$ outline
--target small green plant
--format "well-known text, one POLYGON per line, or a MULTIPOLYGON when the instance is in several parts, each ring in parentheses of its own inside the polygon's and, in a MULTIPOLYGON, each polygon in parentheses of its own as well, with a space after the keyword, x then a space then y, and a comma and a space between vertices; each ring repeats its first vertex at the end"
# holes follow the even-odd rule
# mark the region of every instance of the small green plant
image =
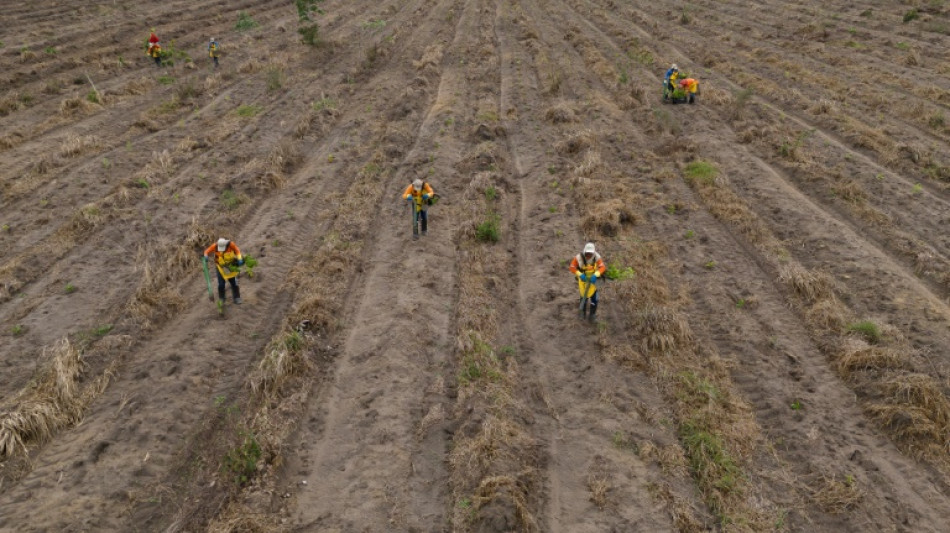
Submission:
POLYGON ((99 94, 94 90, 90 90, 86 95, 86 100, 92 103, 97 103, 95 104, 101 103, 100 101, 99 94))
POLYGON ((712 260, 710 260, 704 264, 704 268, 711 270, 715 268, 717 265, 716 261, 712 260))
POLYGON ((223 206, 228 210, 232 210, 239 206, 243 202, 242 198, 234 193, 233 190, 227 189, 221 193, 220 197, 220 201, 223 206))
POLYGON ((467 509, 471 507, 472 503, 471 499, 467 498, 462 498, 458 503, 458 507, 462 508, 463 509, 467 509))
POLYGON ((695 232, 692 230, 687 230, 684 235, 684 238, 688 240, 689 239, 691 239, 695 237, 695 232))
POLYGON ((910 49, 910 45, 906 42, 900 41, 901 42, 897 42, 895 46, 899 49, 905 51, 910 49))
POLYGON ((224 313, 224 304, 223 300, 219 299, 216 302, 216 304, 219 315, 223 315, 224 313))
POLYGON ((253 278, 254 275, 253 270, 257 267, 258 263, 257 259, 249 255, 244 256, 245 263, 245 267, 248 277, 253 278))
POLYGON ((284 336, 282 340, 283 345, 289 352, 299 352, 302 348, 304 343, 304 339, 298 331, 294 330, 284 336))
POLYGON ((298 34, 301 35, 301 39, 304 44, 311 46, 316 46, 319 42, 319 26, 315 23, 311 24, 299 26, 297 30, 298 34))
POLYGON ((488 186, 484 192, 486 200, 490 202, 495 200, 498 195, 498 190, 493 186, 488 186))
POLYGON ((867 18, 872 16, 873 12, 871 9, 866 9, 860 13, 860 16, 863 17, 867 18))
POLYGON ((615 265, 610 265, 607 269, 604 275, 606 279, 614 281, 619 281, 631 278, 635 276, 635 271, 633 267, 618 267, 615 265))
POLYGON ((245 117, 251 117, 255 116, 261 112, 263 108, 261 106, 251 105, 241 105, 237 108, 236 112, 238 116, 245 117))
POLYGON ((747 304, 747 300, 741 298, 736 301, 736 308, 740 309, 744 308, 747 304))
POLYGON ((70 294, 76 291, 76 287, 72 284, 68 282, 64 289, 66 294, 70 294))
POLYGON ((4 48, 5 45, 4 44, 1 40, 0 42, 0 48, 4 48))
POLYGON ((879 326, 871 320, 865 320, 850 324, 847 329, 852 332, 860 334, 869 342, 873 344, 880 342, 882 336, 879 326))
POLYGON ((700 160, 699 160, 688 163, 683 171, 688 181, 694 180, 709 184, 713 183, 719 172, 717 168, 711 163, 700 160))
POLYGON ((489 213, 484 221, 480 223, 476 226, 476 238, 478 241, 496 243, 500 238, 500 216, 495 213, 489 213))
POLYGON ((335 161, 335 157, 333 154, 329 154, 327 158, 327 162, 329 163, 333 163, 335 161))
POLYGON ((254 21, 248 13, 244 11, 240 11, 238 15, 238 20, 234 28, 239 31, 246 31, 257 27, 260 25, 255 21, 254 21))
POLYGON ((0 229, 5 232, 9 232, 11 228, 9 224, 2 224, 4 225, 0 226, 0 229))
POLYGON ((113 324, 106 324, 101 326, 94 328, 91 332, 93 336, 98 337, 102 337, 109 333, 113 328, 113 324))
POLYGON ((627 84, 629 82, 629 78, 627 73, 625 69, 621 68, 618 82, 623 85, 627 84))
POLYGON ((135 181, 135 185, 140 188, 145 189, 149 189, 150 185, 148 181, 144 178, 139 178, 139 179, 135 181))
POLYGON ((159 84, 164 85, 170 85, 174 83, 175 83, 176 79, 173 77, 169 75, 160 75, 157 80, 159 84))
POLYGON ((908 23, 919 18, 919 14, 916 8, 915 8, 906 12, 903 17, 903 22, 908 23))
POLYGON ((223 466, 234 475, 234 479, 237 483, 242 485, 247 483, 256 471, 258 462, 262 456, 262 451, 259 443, 254 434, 248 431, 242 431, 239 435, 242 442, 228 452, 224 459, 223 466))
POLYGON ((685 25, 686 25, 690 24, 691 20, 691 18, 687 10, 683 9, 679 20, 680 24, 685 25))
POLYGON ((790 403, 790 408, 797 411, 803 409, 802 403, 797 399, 790 403))
POLYGON ((923 188, 921 184, 917 183, 913 185, 912 190, 913 194, 920 194, 923 192, 923 188))
POLYGON ((558 209, 557 208, 556 206, 552 206, 548 208, 549 213, 556 213, 558 209))
POLYGON ((52 46, 47 46, 44 50, 45 53, 49 55, 55 55, 58 53, 57 52, 56 48, 52 46))
POLYGON ((103 157, 101 162, 104 169, 109 169, 112 165, 110 160, 106 157, 103 157))
POLYGON ((335 109, 337 105, 335 101, 328 97, 324 96, 319 100, 312 102, 312 108, 316 111, 321 111, 325 109, 335 109))
POLYGON ((24 333, 25 332, 25 328, 22 324, 17 324, 12 327, 12 333, 14 336, 18 336, 24 333))

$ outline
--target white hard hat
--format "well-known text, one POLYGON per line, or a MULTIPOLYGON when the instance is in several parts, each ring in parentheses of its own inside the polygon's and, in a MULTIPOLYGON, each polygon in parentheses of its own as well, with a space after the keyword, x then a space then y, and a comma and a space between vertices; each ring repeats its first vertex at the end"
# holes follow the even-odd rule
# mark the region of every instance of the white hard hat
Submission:
POLYGON ((412 184, 413 188, 418 191, 422 189, 423 185, 423 181, 421 179, 417 179, 412 182, 412 184))
POLYGON ((583 250, 583 252, 585 255, 589 253, 591 253, 591 254, 595 253, 595 246, 592 242, 588 242, 585 246, 583 250))
POLYGON ((676 63, 672 64, 671 69, 674 70, 678 70, 678 68, 676 64, 674 64, 676 63))
POLYGON ((220 252, 224 252, 228 245, 230 241, 227 239, 223 238, 219 238, 217 242, 217 250, 220 252))

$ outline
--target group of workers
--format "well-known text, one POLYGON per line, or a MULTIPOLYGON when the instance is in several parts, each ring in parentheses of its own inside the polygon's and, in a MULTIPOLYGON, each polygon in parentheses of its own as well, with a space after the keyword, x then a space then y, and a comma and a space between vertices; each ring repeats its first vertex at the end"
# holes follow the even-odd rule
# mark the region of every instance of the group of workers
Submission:
MULTIPOLYGON (((146 55, 153 58, 157 67, 161 67, 163 56, 161 42, 155 31, 155 28, 151 28, 150 35, 146 43, 146 55)), ((212 36, 207 46, 209 57, 213 60, 213 64, 216 69, 219 65, 220 43, 212 36)))
POLYGON ((673 96, 678 87, 683 93, 683 100, 691 104, 695 103, 698 93, 698 80, 690 77, 680 79, 680 74, 677 64, 672 64, 665 74, 664 81, 664 98, 676 103, 677 99, 673 96))

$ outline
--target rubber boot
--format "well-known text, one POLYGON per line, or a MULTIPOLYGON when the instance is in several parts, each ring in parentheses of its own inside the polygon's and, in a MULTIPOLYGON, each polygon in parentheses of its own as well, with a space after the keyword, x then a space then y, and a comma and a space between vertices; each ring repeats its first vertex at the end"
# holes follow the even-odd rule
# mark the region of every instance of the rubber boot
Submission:
POLYGON ((219 288, 218 293, 219 300, 223 302, 224 300, 225 302, 226 298, 225 288, 219 288))
POLYGON ((240 291, 238 286, 236 285, 232 287, 233 297, 233 299, 235 304, 240 305, 242 302, 240 295, 240 291))
POLYGON ((421 221, 421 234, 424 236, 428 235, 427 234, 427 218, 422 218, 421 221))
POLYGON ((590 322, 594 322, 597 309, 597 305, 591 303, 589 307, 589 310, 588 319, 590 322))

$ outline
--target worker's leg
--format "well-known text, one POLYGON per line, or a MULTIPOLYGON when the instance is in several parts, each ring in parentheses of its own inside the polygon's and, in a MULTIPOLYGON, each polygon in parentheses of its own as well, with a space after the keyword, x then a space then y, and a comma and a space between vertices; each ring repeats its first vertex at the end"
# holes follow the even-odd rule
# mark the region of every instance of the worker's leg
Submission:
POLYGON ((231 285, 234 303, 237 304, 241 304, 241 300, 239 287, 238 282, 238 277, 236 276, 229 279, 231 285))
POLYGON ((424 206, 420 212, 421 226, 421 232, 423 236, 427 235, 427 210, 424 206))
POLYGON ((218 269, 215 268, 216 273, 218 282, 218 296, 221 301, 225 300, 225 280, 218 269))

